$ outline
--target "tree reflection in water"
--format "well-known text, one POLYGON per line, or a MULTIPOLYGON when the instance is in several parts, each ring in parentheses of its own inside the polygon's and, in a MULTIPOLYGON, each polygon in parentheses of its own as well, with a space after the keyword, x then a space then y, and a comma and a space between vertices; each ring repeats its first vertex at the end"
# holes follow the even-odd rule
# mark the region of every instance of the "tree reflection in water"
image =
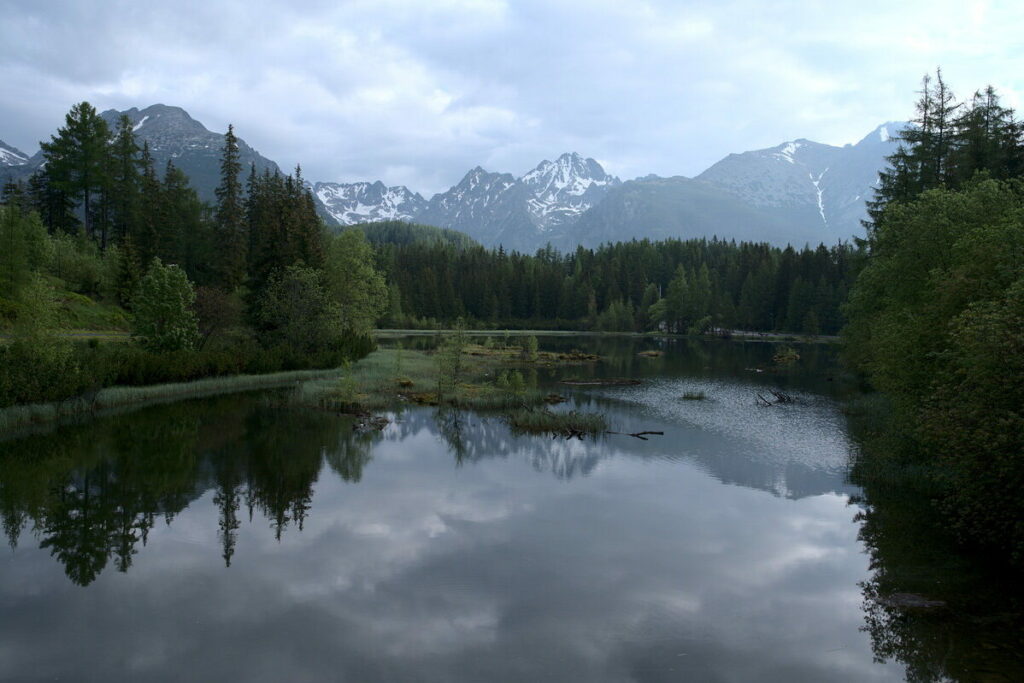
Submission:
POLYGON ((346 481, 358 481, 369 456, 373 435, 354 434, 349 421, 315 411, 299 410, 267 397, 235 396, 149 408, 4 443, 5 457, 0 460, 0 511, 7 540, 14 549, 28 528, 63 566, 69 579, 82 587, 94 581, 111 561, 119 572, 127 572, 159 516, 168 524, 193 501, 211 489, 220 516, 218 528, 225 564, 229 567, 235 551, 242 501, 248 507, 250 520, 257 511, 267 519, 278 541, 289 525, 301 529, 312 504, 313 488, 324 460, 346 481))
POLYGON ((1019 576, 992 566, 954 546, 945 531, 934 523, 935 511, 927 497, 909 492, 867 487, 857 519, 862 525, 859 536, 870 554, 872 577, 861 584, 865 619, 864 630, 870 634, 876 661, 899 661, 905 668, 907 680, 916 683, 947 681, 1024 681, 1024 600, 1019 589, 1019 576))

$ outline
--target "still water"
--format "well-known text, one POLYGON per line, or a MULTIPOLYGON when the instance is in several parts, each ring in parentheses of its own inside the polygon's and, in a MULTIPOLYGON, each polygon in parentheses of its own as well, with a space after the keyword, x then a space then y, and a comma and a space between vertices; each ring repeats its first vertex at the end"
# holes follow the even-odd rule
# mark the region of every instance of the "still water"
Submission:
MULTIPOLYGON (((824 346, 804 346, 796 369, 774 372, 771 345, 762 343, 664 343, 661 359, 636 355, 659 341, 544 338, 542 348, 580 346, 608 357, 596 367, 536 371, 527 379, 543 386, 563 376, 627 376, 644 380, 638 387, 559 388, 573 407, 603 411, 615 432, 664 431, 646 441, 616 434, 590 441, 512 435, 500 419, 417 408, 398 413, 381 433, 355 433, 350 419, 295 406, 281 390, 143 408, 0 443, 0 512, 10 548, 0 559, 0 680, 491 681, 862 681, 943 680, 958 674, 926 645, 903 657, 886 637, 915 643, 914 615, 882 614, 872 598, 879 561, 864 532, 866 508, 847 476, 849 456, 858 448, 842 413, 834 351, 824 346), (797 399, 789 406, 759 407, 756 393, 778 386, 797 399), (681 401, 685 391, 704 391, 706 401, 681 401), (887 615, 904 631, 890 634, 887 615)), ((991 680, 1013 680, 1012 674, 978 656, 991 680)))

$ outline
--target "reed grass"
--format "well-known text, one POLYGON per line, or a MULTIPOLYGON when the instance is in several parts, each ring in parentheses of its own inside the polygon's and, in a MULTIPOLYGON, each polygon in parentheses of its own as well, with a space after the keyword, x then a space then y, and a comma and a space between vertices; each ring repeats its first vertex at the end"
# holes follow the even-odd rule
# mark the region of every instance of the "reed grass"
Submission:
POLYGON ((592 412, 555 412, 545 409, 540 410, 522 409, 510 413, 507 417, 509 425, 515 432, 572 436, 582 435, 595 436, 606 431, 608 427, 607 420, 603 414, 592 412))
POLYGON ((165 384, 137 387, 112 387, 100 390, 92 400, 78 398, 54 403, 21 405, 0 409, 0 433, 32 425, 85 415, 125 406, 141 406, 146 404, 205 397, 214 395, 285 386, 339 374, 338 369, 326 370, 306 370, 257 375, 243 375, 203 379, 190 382, 165 384))

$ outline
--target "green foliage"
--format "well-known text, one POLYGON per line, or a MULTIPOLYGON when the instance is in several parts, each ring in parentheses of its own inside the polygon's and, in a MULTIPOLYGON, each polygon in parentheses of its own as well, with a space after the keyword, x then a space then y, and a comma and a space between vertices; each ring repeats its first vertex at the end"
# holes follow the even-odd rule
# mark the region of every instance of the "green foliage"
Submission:
POLYGON ((463 321, 459 320, 453 328, 452 332, 445 337, 437 353, 438 375, 437 391, 439 403, 445 397, 453 398, 456 389, 460 381, 463 370, 463 353, 468 342, 463 321))
POLYGON ((605 331, 633 331, 635 328, 635 323, 632 304, 624 301, 620 299, 616 299, 610 303, 608 307, 605 311, 598 315, 596 326, 598 330, 605 331))
POLYGON ((500 373, 496 380, 496 386, 503 391, 514 394, 522 394, 526 389, 526 382, 521 372, 517 370, 505 370, 500 373))
POLYGON ((30 283, 33 277, 32 273, 42 266, 48 254, 48 242, 45 230, 37 214, 23 214, 19 207, 14 205, 0 205, 0 295, 15 300, 19 298, 22 289, 30 283))
POLYGON ((924 76, 911 126, 900 132, 898 150, 888 158, 889 166, 879 174, 879 185, 873 200, 867 203, 870 220, 864 223, 869 229, 869 239, 873 239, 875 231, 886 219, 886 208, 890 202, 909 202, 929 190, 941 188, 958 189, 981 173, 994 179, 1008 179, 1020 176, 1024 171, 1024 144, 1019 123, 1015 121, 1013 111, 1001 106, 999 97, 991 86, 974 94, 969 102, 957 104, 955 96, 943 79, 940 69, 934 77, 924 76))
POLYGON ((773 360, 777 366, 786 367, 794 365, 800 358, 798 351, 791 346, 783 345, 773 354, 773 360))
POLYGON ((946 487, 943 501, 952 523, 969 540, 1005 549, 1024 559, 1024 516, 1017 498, 1024 474, 1024 425, 1017 417, 1024 398, 1024 373, 1020 372, 1022 270, 1024 262, 1024 183, 1020 181, 977 180, 958 191, 930 189, 911 202, 890 202, 873 234, 872 257, 852 290, 848 311, 849 323, 844 332, 848 359, 890 397, 903 429, 913 436, 918 451, 946 487))
POLYGON ((536 362, 538 355, 538 341, 536 335, 529 335, 525 340, 523 348, 523 354, 526 359, 531 362, 536 362))
POLYGON ((949 343, 941 354, 931 389, 922 407, 922 433, 939 454, 939 478, 948 485, 944 505, 957 531, 967 540, 991 547, 1008 548, 1017 562, 1024 562, 1024 481, 1024 382, 1024 275, 993 300, 973 302, 950 322, 949 343))
POLYGON ((71 344, 54 333, 57 320, 57 304, 54 291, 42 278, 36 277, 21 291, 20 306, 11 344, 6 347, 0 344, 0 406, 57 400, 79 393, 89 381, 73 357, 71 344))
POLYGON ((216 245, 221 257, 217 274, 218 280, 226 290, 232 291, 243 283, 246 276, 248 239, 243 191, 239 177, 241 170, 238 143, 233 130, 233 125, 229 124, 221 160, 221 181, 216 190, 217 204, 215 217, 216 233, 216 245))
POLYGON ((338 304, 331 298, 324 284, 324 276, 322 271, 300 265, 293 265, 272 276, 259 304, 258 315, 265 344, 271 345, 283 345, 296 350, 310 352, 327 348, 342 337, 341 317, 338 304))
POLYGON ((375 267, 373 250, 360 231, 347 230, 329 240, 324 270, 326 286, 331 297, 338 306, 341 330, 355 334, 369 334, 388 306, 389 291, 384 279, 375 267))
MULTIPOLYGON (((103 211, 97 212, 96 201, 109 182, 109 153, 108 146, 111 135, 106 123, 87 101, 73 106, 65 118, 65 124, 48 143, 42 143, 41 150, 46 163, 44 169, 47 184, 50 188, 73 202, 81 202, 87 236, 106 246, 108 224, 103 211)), ((62 207, 62 215, 54 217, 56 224, 64 231, 72 229, 76 221, 70 210, 72 204, 64 203, 62 207)))
POLYGON ((324 231, 311 194, 304 186, 301 176, 282 176, 278 173, 257 175, 253 167, 248 180, 246 210, 249 240, 249 285, 252 294, 258 299, 275 275, 284 269, 298 264, 316 269, 323 267, 325 254, 324 231))
POLYGON ((174 351, 193 349, 198 339, 197 321, 192 306, 195 300, 195 292, 184 271, 175 265, 163 265, 158 258, 154 260, 141 280, 132 299, 132 335, 145 348, 157 351, 174 351))
POLYGON ((607 420, 603 414, 591 412, 555 412, 548 410, 521 409, 506 416, 512 431, 536 434, 550 434, 570 437, 587 435, 596 436, 607 430, 607 420))
POLYGON ((437 244, 448 245, 461 249, 475 246, 479 246, 477 242, 464 233, 449 229, 398 221, 381 221, 377 222, 352 225, 349 229, 358 230, 364 234, 368 242, 376 246, 386 244, 399 245, 422 244, 437 244))
POLYGON ((102 289, 107 271, 100 250, 93 241, 84 236, 75 236, 64 234, 58 234, 50 239, 50 255, 48 269, 50 273, 66 282, 69 289, 78 293, 88 295, 99 294, 102 289))
POLYGON ((664 329, 685 333, 696 322, 710 315, 715 327, 737 327, 761 331, 811 332, 802 326, 817 319, 819 333, 836 334, 843 323, 840 307, 864 259, 852 245, 781 250, 767 244, 696 240, 636 241, 606 245, 595 250, 581 248, 564 255, 549 249, 526 255, 476 247, 458 249, 435 243, 378 246, 377 261, 392 290, 391 300, 400 304, 401 319, 389 313, 388 325, 412 326, 415 318, 425 327, 464 317, 476 328, 567 329, 664 329), (629 325, 624 310, 631 310, 633 324, 629 325))

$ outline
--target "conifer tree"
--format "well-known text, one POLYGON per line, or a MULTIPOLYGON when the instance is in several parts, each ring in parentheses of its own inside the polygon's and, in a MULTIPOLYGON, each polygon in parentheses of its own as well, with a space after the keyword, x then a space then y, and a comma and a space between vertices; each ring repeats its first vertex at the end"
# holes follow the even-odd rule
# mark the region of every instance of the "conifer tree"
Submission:
POLYGON ((142 150, 140 164, 141 168, 140 193, 143 199, 140 206, 138 226, 133 237, 134 245, 139 262, 145 265, 160 253, 161 211, 161 184, 156 172, 148 142, 144 142, 142 150))
POLYGON ((119 118, 117 130, 111 148, 110 181, 112 209, 112 227, 115 240, 123 244, 138 224, 139 218, 140 187, 141 181, 139 151, 132 124, 126 114, 119 118))
POLYGON ((248 238, 246 234, 246 223, 245 208, 239 176, 241 169, 237 139, 233 131, 233 125, 229 124, 221 160, 221 181, 216 190, 217 203, 215 215, 216 237, 216 244, 220 265, 217 279, 226 290, 233 290, 243 283, 246 275, 247 267, 248 238))
POLYGON ((87 101, 73 106, 65 119, 65 124, 48 143, 40 143, 46 165, 44 171, 53 187, 77 202, 81 202, 86 233, 89 237, 96 239, 97 218, 94 201, 102 192, 108 181, 108 145, 110 134, 107 124, 87 101))

